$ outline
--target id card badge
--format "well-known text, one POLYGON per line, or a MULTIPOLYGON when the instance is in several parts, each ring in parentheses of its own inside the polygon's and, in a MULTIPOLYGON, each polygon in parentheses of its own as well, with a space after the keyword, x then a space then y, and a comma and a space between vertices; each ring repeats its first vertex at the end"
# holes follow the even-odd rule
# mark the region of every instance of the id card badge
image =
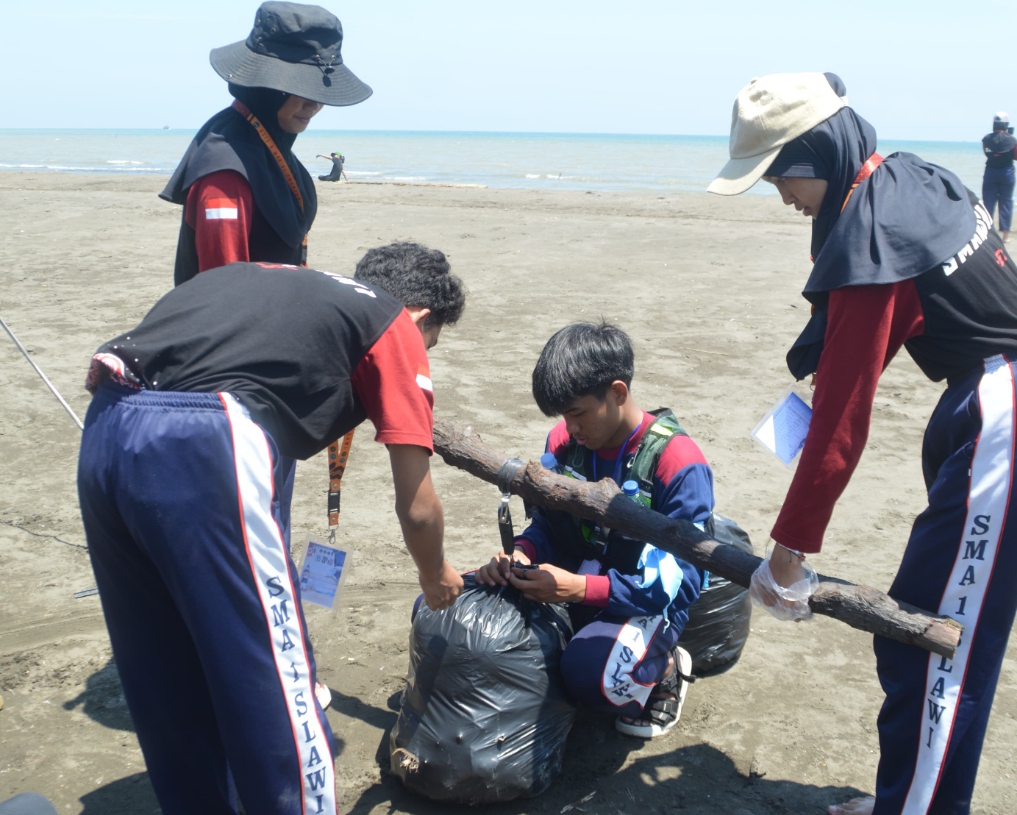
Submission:
POLYGON ((342 549, 311 540, 306 544, 299 569, 299 589, 302 602, 315 604, 335 612, 338 608, 338 601, 342 585, 350 566, 350 554, 342 549))
POLYGON ((812 408, 794 392, 793 386, 789 386, 780 399, 771 408, 751 433, 752 437, 789 467, 794 459, 804 446, 812 416, 812 408))

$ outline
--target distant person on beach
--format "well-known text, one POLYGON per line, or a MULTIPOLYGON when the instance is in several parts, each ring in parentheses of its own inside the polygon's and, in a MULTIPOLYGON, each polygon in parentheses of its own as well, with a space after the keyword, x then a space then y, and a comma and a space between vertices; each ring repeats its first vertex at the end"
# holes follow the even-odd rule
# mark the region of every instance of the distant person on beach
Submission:
POLYGON ((249 38, 211 51, 212 68, 226 81, 234 104, 214 115, 199 131, 160 197, 184 206, 173 277, 177 286, 206 270, 237 261, 257 261, 307 265, 307 235, 315 218, 317 203, 312 177, 292 152, 294 141, 324 105, 345 106, 365 101, 373 92, 342 63, 341 50, 343 35, 341 22, 323 7, 270 1, 259 6, 249 38))
POLYGON ((331 172, 326 175, 318 175, 319 181, 329 181, 338 182, 341 178, 348 181, 343 168, 345 157, 335 151, 328 156, 319 153, 316 157, 326 158, 331 160, 333 164, 331 172))
MULTIPOLYGON (((948 383, 925 432, 922 457, 929 507, 917 518, 889 595, 896 600, 958 619, 966 630, 952 660, 877 635, 874 640, 877 671, 886 698, 877 722, 881 747, 874 796, 829 807, 829 814, 969 813, 979 759, 1007 640, 1017 612, 1017 514, 1014 510, 1015 384, 1017 377, 1017 269, 984 207, 955 175, 910 153, 876 154, 876 130, 848 106, 843 82, 833 74, 795 73, 754 78, 736 97, 730 140, 730 159, 708 190, 725 195, 743 194, 761 178, 774 185, 784 201, 812 220, 811 249, 814 264, 803 293, 813 308, 812 318, 787 355, 788 368, 797 381, 815 374, 812 418, 801 459, 772 531, 773 551, 752 577, 750 593, 779 619, 808 619, 815 575, 805 568, 805 557, 819 552, 835 505, 860 460, 867 439, 877 385, 883 370, 903 346, 929 379, 948 383)), ((782 704, 801 713, 810 701, 771 693, 777 719, 782 704)))
POLYGON ((1009 126, 1009 116, 1004 112, 998 112, 994 118, 992 132, 982 139, 983 151, 986 157, 986 164, 983 177, 982 200, 991 217, 994 217, 997 203, 999 211, 999 228, 1004 242, 1008 242, 1012 220, 1015 179, 1014 161, 1017 156, 1017 141, 1013 134, 1013 128, 1009 126))
POLYGON ((428 607, 436 610, 450 606, 463 588, 462 577, 443 557, 444 513, 431 478, 433 395, 428 356, 444 327, 459 321, 467 294, 442 253, 410 242, 369 251, 357 266, 358 280, 307 268, 241 262, 208 271, 163 296, 137 326, 97 349, 85 384, 94 395, 85 420, 78 471, 79 506, 119 677, 152 783, 164 815, 237 812, 228 789, 232 777, 246 812, 280 815, 337 814, 332 731, 314 692, 316 669, 291 557, 290 522, 295 460, 306 460, 369 418, 390 459, 395 510, 428 607))

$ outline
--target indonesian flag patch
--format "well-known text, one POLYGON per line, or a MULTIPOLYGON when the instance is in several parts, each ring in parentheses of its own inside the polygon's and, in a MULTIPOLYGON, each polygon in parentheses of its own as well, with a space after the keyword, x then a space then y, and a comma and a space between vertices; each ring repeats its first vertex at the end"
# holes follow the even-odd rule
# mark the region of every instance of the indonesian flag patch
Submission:
POLYGON ((433 388, 432 381, 429 376, 429 371, 428 367, 422 364, 419 364, 416 378, 416 382, 421 389, 433 393, 433 388))
POLYGON ((205 218, 207 221, 216 220, 238 220, 238 201, 226 198, 216 198, 205 200, 205 218))

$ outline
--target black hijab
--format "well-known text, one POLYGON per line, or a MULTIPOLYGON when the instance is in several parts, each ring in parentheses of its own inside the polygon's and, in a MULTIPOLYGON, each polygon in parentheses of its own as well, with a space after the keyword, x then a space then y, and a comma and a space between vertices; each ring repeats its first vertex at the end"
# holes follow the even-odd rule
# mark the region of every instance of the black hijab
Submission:
MULTIPOLYGON (((877 148, 874 128, 847 106, 802 136, 786 144, 766 173, 771 176, 826 178, 830 185, 812 229, 813 269, 802 295, 815 306, 812 318, 786 356, 790 371, 798 380, 816 372, 825 334, 829 292, 843 287, 876 284, 888 284, 917 277, 957 253, 974 235, 976 220, 966 189, 954 174, 911 153, 892 153, 854 192, 842 213, 841 209, 860 169, 877 148)), ((843 86, 834 75, 830 84, 843 96, 843 86)))
POLYGON ((303 199, 302 211, 280 167, 251 124, 236 110, 228 108, 214 115, 198 132, 160 197, 184 206, 190 186, 202 177, 221 170, 233 170, 244 176, 250 185, 255 205, 282 240, 291 247, 299 247, 315 218, 317 203, 315 189, 310 175, 291 151, 297 135, 287 133, 278 126, 277 113, 288 97, 285 92, 264 88, 245 88, 230 83, 228 87, 231 94, 246 105, 271 135, 291 170, 303 199))

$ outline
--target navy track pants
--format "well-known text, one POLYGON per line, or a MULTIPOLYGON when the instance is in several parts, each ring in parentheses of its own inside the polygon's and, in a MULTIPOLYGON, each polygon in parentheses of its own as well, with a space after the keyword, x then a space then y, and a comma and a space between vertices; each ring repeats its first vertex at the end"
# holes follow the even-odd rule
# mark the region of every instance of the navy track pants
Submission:
POLYGON ((670 651, 677 642, 681 632, 663 616, 620 617, 600 612, 587 623, 589 607, 578 606, 572 613, 574 626, 579 629, 566 648, 561 661, 561 672, 564 684, 575 702, 593 709, 633 718, 641 716, 654 686, 660 682, 666 672, 670 651))
POLYGON ((986 361, 984 369, 949 384, 927 427, 923 448, 923 466, 930 506, 917 518, 898 573, 889 593, 894 598, 953 617, 966 627, 954 660, 946 658, 877 636, 874 641, 878 673, 886 698, 878 719, 880 746, 875 815, 968 815, 982 746, 999 673, 1017 608, 1017 513, 1011 513, 1015 448, 1015 365, 999 356, 986 361))
POLYGON ((294 461, 280 457, 270 436, 254 423, 241 403, 229 395, 135 391, 107 383, 100 387, 87 412, 78 468, 79 499, 92 562, 120 678, 155 792, 165 815, 234 813, 228 782, 230 772, 248 815, 336 813, 331 730, 314 697, 314 664, 289 553, 289 513, 294 461))
POLYGON ((990 217, 994 216, 997 203, 999 208, 999 228, 1001 232, 1010 232, 1012 223, 1013 203, 1015 184, 1015 173, 1014 166, 1006 168, 986 168, 983 176, 982 199, 990 217))

